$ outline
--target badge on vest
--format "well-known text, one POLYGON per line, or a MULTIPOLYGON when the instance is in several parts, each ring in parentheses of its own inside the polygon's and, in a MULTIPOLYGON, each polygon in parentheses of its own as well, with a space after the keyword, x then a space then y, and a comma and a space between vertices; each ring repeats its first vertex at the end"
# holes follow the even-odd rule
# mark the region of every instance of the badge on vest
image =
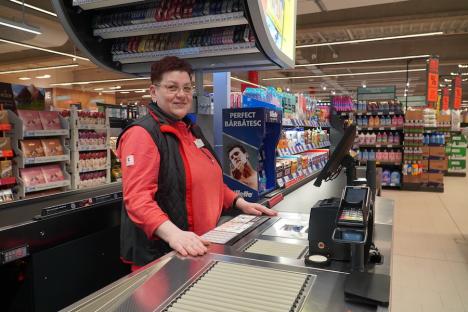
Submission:
POLYGON ((130 155, 126 157, 126 166, 129 167, 134 165, 135 163, 134 159, 134 155, 130 155))
POLYGON ((194 140, 194 142, 197 148, 201 148, 204 147, 204 144, 202 140, 197 138, 198 139, 194 140))

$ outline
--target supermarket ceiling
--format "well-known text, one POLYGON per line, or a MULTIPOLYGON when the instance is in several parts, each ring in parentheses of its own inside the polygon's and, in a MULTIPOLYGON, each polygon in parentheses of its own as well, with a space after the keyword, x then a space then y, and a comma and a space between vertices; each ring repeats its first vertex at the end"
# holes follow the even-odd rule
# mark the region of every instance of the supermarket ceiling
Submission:
MULTIPOLYGON (((403 95, 406 84, 407 59, 367 62, 350 62, 375 59, 427 55, 440 55, 442 82, 450 77, 450 73, 459 71, 458 64, 468 64, 468 1, 452 0, 411 0, 407 1, 383 0, 298 0, 296 65, 304 65, 291 70, 280 70, 260 72, 260 85, 271 85, 301 92, 312 92, 321 97, 328 97, 332 91, 338 93, 353 93, 360 85, 372 86, 397 85, 398 95, 403 95), (424 34, 436 32, 444 32, 440 35, 346 44, 334 44, 345 41, 424 34), (327 45, 300 47, 321 43, 334 43, 327 45), (285 78, 278 80, 267 80, 272 78, 285 78), (305 76, 309 78, 289 78, 305 76), (387 72, 378 75, 374 72, 387 72), (337 62, 341 64, 322 64, 337 62)), ((90 62, 79 58, 74 60, 73 55, 81 56, 67 36, 57 18, 51 14, 24 8, 24 20, 29 25, 39 28, 42 34, 38 35, 0 26, 0 81, 5 82, 29 84, 46 87, 52 83, 127 78, 130 77, 98 68, 90 62), (49 69, 31 73, 2 73, 8 71, 28 68, 45 67, 79 64, 75 67, 49 69), (60 52, 62 55, 11 44, 8 40, 19 42, 60 52), (39 78, 45 74, 51 78, 39 78), (18 78, 31 78, 22 81, 18 78)), ((0 19, 23 21, 22 0, 3 0, 0 6, 0 19)), ((117 85, 124 89, 144 88, 148 82, 140 80, 114 83, 82 85, 75 87, 90 91, 117 85)), ((424 72, 409 72, 409 95, 423 95, 425 84, 424 72)), ((24 0, 28 4, 53 12, 52 3, 44 0, 24 0)), ((117 92, 120 98, 140 100, 142 93, 123 93, 117 92)), ((409 69, 424 68, 424 59, 414 59, 409 62, 409 69)), ((468 100, 468 76, 464 76, 464 100, 468 100)), ((232 76, 247 79, 247 73, 233 71, 232 76)), ((205 83, 210 91, 211 74, 205 74, 205 83)), ((235 90, 240 88, 239 82, 232 80, 232 86, 235 90)))

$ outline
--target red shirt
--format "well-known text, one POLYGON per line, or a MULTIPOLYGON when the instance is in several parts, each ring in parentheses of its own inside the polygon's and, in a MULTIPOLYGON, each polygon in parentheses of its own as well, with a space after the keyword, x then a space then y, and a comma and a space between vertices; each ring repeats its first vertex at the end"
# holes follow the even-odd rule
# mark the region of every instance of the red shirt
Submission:
MULTIPOLYGON (((133 126, 122 135, 117 152, 122 164, 122 175, 124 202, 130 219, 145 232, 148 238, 154 238, 154 232, 160 225, 170 218, 163 212, 154 198, 158 188, 160 157, 158 149, 148 132, 140 126, 133 126)), ((205 148, 198 148, 195 144, 195 138, 184 122, 179 121, 170 125, 179 133, 180 143, 180 150, 185 153, 189 167, 190 173, 185 176, 191 178, 190 189, 193 211, 187 211, 189 230, 201 235, 214 228, 219 220, 222 210, 230 208, 237 194, 231 190, 224 184, 222 170, 212 154, 205 148)))

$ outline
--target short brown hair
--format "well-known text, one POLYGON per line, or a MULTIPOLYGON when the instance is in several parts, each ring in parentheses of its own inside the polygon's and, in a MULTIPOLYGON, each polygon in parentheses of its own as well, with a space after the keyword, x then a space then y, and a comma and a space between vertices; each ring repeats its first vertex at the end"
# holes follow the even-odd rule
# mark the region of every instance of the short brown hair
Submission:
POLYGON ((193 69, 190 64, 186 61, 177 57, 173 56, 167 56, 156 62, 152 64, 151 69, 151 79, 152 83, 159 83, 162 79, 163 74, 167 72, 178 71, 187 72, 191 80, 192 78, 193 69))

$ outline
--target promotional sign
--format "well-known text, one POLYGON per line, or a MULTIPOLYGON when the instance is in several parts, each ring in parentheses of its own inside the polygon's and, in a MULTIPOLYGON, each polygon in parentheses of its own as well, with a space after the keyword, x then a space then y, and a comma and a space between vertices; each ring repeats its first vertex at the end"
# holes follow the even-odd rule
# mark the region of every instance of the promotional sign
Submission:
POLYGON ((276 187, 276 147, 280 136, 282 116, 281 112, 276 110, 264 108, 244 108, 240 109, 223 109, 223 166, 224 181, 229 187, 247 200, 254 202, 259 200, 263 194, 272 190, 276 187))
POLYGON ((451 107, 456 110, 460 109, 462 101, 462 79, 461 75, 457 75, 459 76, 454 77, 452 81, 452 86, 451 103, 451 107))
POLYGON ((0 83, 0 105, 2 105, 3 109, 6 109, 15 110, 15 104, 14 97, 12 89, 11 84, 7 83, 0 83))
POLYGON ((427 62, 427 94, 426 92, 427 106, 435 109, 438 99, 439 76, 439 59, 432 56, 427 62))
POLYGON ((396 97, 396 86, 388 86, 386 87, 365 87, 367 88, 359 87, 357 90, 357 100, 359 101, 382 100, 394 100, 396 97))
POLYGON ((448 87, 444 87, 442 90, 442 110, 447 110, 449 109, 449 105, 450 97, 449 89, 448 87))

